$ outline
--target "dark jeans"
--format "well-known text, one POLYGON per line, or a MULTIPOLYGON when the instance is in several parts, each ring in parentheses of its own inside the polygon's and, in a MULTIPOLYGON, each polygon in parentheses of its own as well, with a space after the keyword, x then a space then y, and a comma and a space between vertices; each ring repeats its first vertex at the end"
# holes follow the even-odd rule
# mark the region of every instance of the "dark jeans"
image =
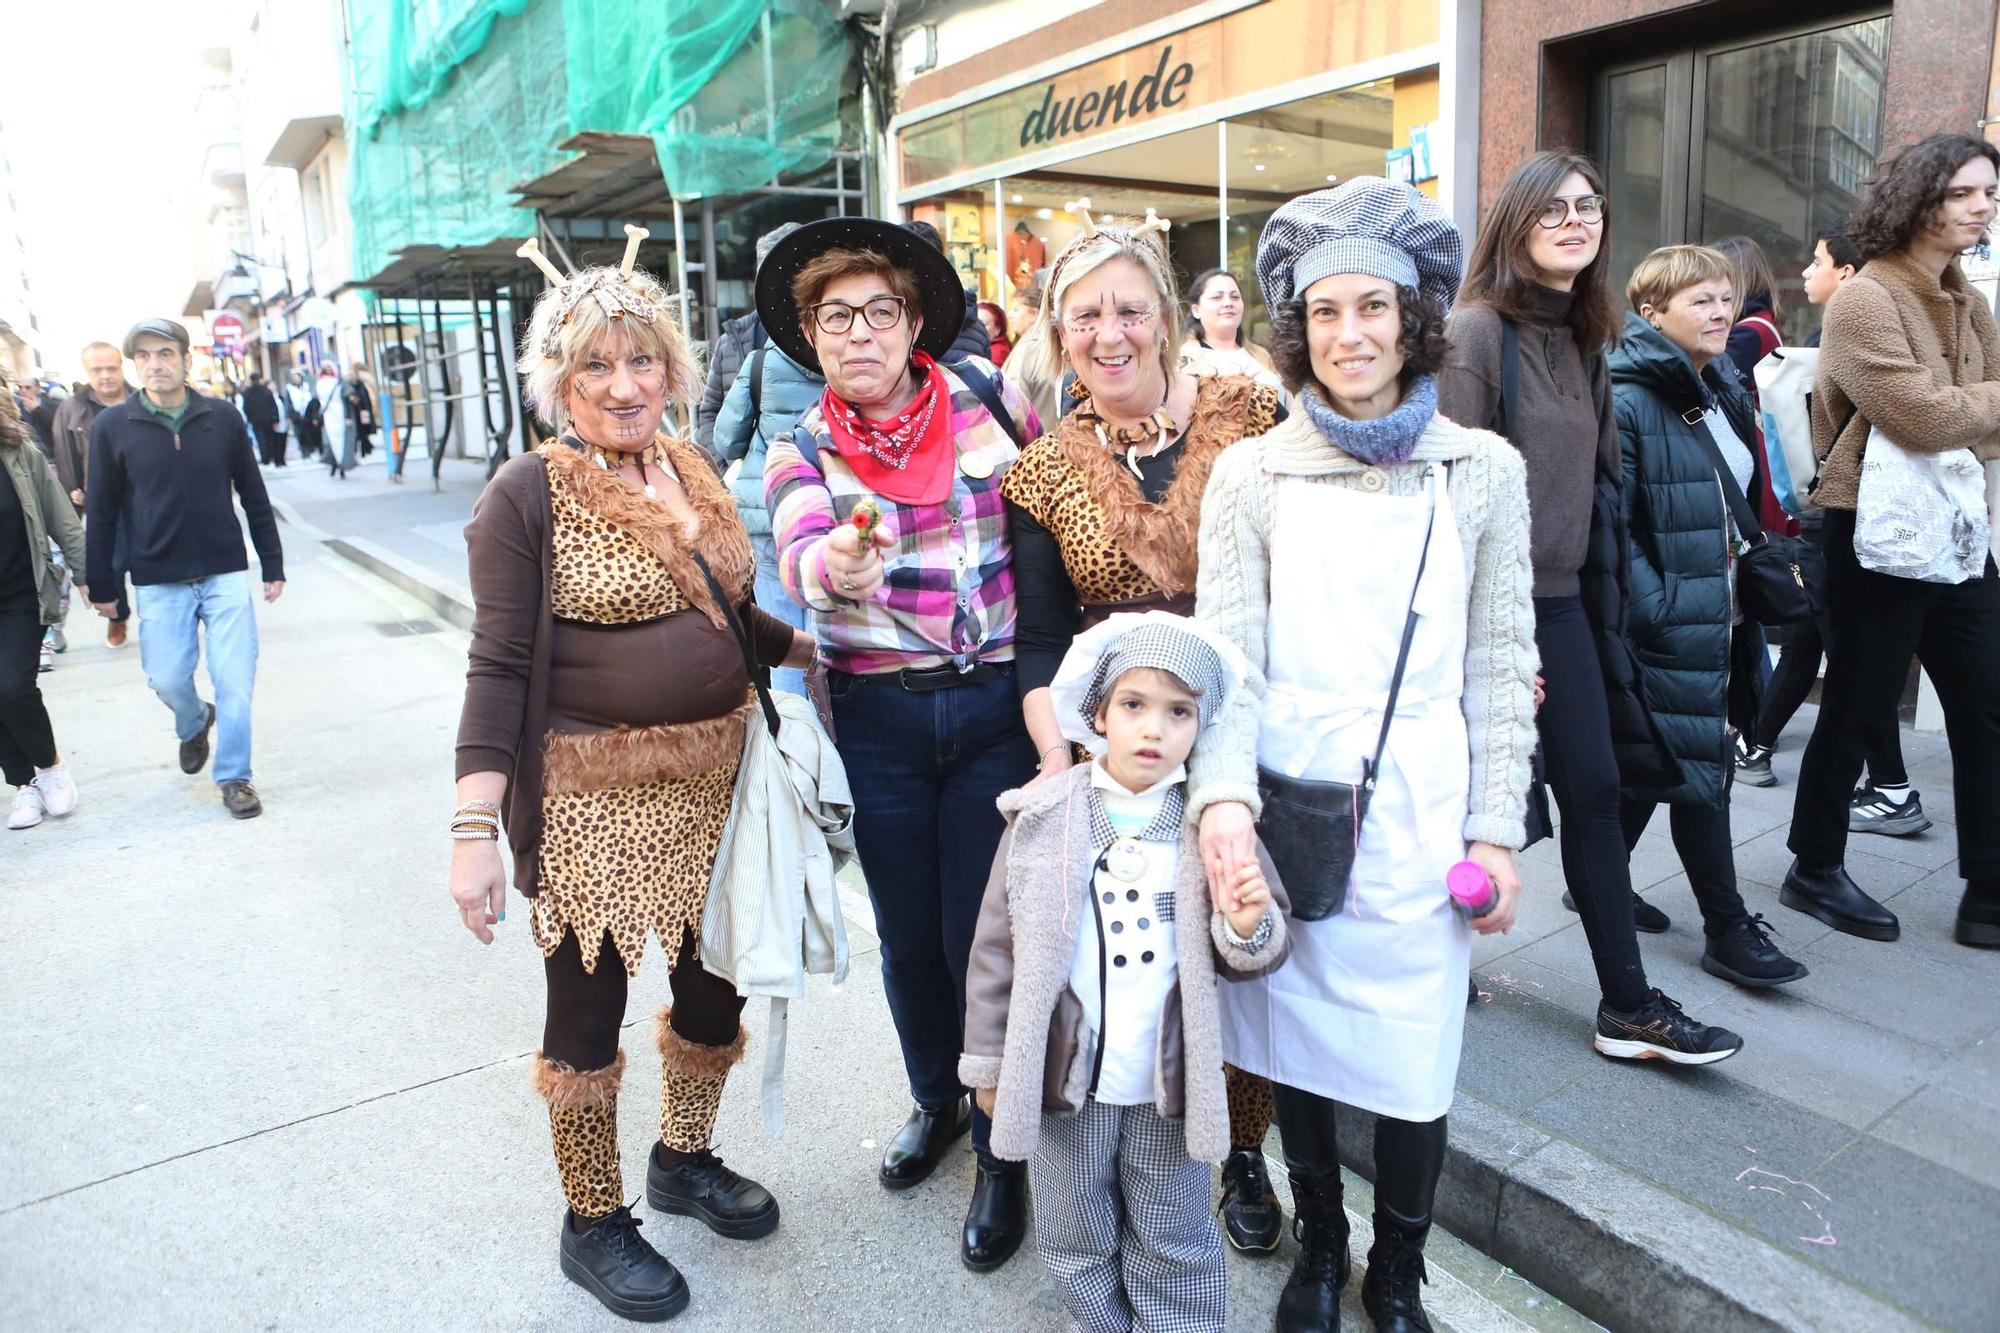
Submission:
MULTIPOLYGON (((579 1071, 600 1070, 616 1060, 627 999, 628 975, 608 934, 602 939, 594 972, 584 972, 577 936, 568 931, 556 951, 545 959, 547 1002, 542 1054, 579 1071)), ((684 935, 669 974, 674 1000, 670 1022, 671 1030, 689 1042, 711 1046, 726 1045, 736 1039, 743 1002, 731 983, 706 972, 695 957, 695 935, 691 932, 684 935)))
POLYGON ((53 767, 58 755, 49 716, 38 686, 39 651, 44 632, 38 601, 30 600, 0 607, 0 776, 16 788, 30 784, 37 768, 53 767))
MULTIPOLYGON (((1824 612, 1812 620, 1789 626, 1789 635, 1767 689, 1754 738, 1755 745, 1774 750, 1781 735, 1817 681, 1826 642, 1830 639, 1830 615, 1824 612)), ((1878 732, 1888 737, 1885 747, 1870 746, 1866 753, 1868 775, 1873 784, 1899 786, 1908 782, 1900 745, 1900 723, 1892 706, 1889 724, 1878 732)))
MULTIPOLYGON (((1727 794, 1720 808, 1677 804, 1669 806, 1672 841, 1686 871, 1708 935, 1716 936, 1749 916, 1737 886, 1727 794)), ((1659 804, 1625 799, 1622 803, 1622 817, 1627 849, 1635 848, 1659 804)))
POLYGON ((1788 846, 1808 866, 1831 866, 1845 859, 1849 799, 1867 753, 1882 746, 1906 681, 1910 655, 1919 657, 1937 690, 1943 708, 1954 772, 1959 872, 1966 879, 2000 878, 2000 687, 2000 575, 1989 557, 1982 578, 1955 585, 1924 583, 1862 569, 1853 552, 1854 513, 1828 509, 1822 531, 1828 558, 1832 640, 1819 717, 1802 764, 1788 846))
MULTIPOLYGON (((1036 755, 1024 725, 1010 665, 995 680, 925 692, 905 691, 894 672, 862 677, 834 671, 828 681, 840 751, 854 791, 856 844, 876 915, 885 989, 915 1103, 939 1111, 966 1093, 956 1071, 963 1044, 964 986, 975 925, 1004 825, 995 803, 1001 793, 1030 779, 1036 755)), ((991 1124, 974 1110, 974 1148, 984 1153, 991 1124)))
MULTIPOLYGON (((1408 1224, 1422 1224, 1430 1220, 1447 1144, 1447 1117, 1428 1122, 1413 1122, 1379 1115, 1376 1120, 1374 1150, 1376 1200, 1408 1224)), ((1275 1083, 1272 1091, 1288 1169, 1301 1175, 1338 1177, 1336 1101, 1311 1092, 1275 1083)))
POLYGON ((1611 741, 1609 708, 1593 633, 1580 597, 1535 598, 1536 636, 1547 694, 1537 719, 1549 783, 1560 813, 1560 843, 1565 880, 1581 919, 1605 1001, 1630 1011, 1643 1002, 1649 990, 1637 943, 1627 847, 1621 809, 1620 778, 1611 741))

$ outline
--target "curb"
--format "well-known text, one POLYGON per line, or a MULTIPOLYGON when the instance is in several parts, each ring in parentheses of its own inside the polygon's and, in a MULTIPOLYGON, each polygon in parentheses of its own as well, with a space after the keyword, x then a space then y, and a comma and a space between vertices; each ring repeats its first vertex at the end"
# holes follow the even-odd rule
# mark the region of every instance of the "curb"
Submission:
MULTIPOLYGON (((1661 1188, 1462 1091, 1452 1105, 1445 1165, 1437 1196, 1436 1219, 1444 1228, 1607 1328, 1655 1329, 1808 1330, 1812 1333, 1884 1333, 1930 1327, 1661 1188)), ((1358 1174, 1373 1181, 1373 1114, 1342 1105, 1341 1161, 1358 1174)))
POLYGON ((384 580, 426 605, 435 615, 462 630, 471 632, 474 618, 469 588, 409 565, 384 548, 360 538, 344 538, 329 534, 303 519, 290 503, 274 498, 269 503, 285 523, 366 572, 384 580))

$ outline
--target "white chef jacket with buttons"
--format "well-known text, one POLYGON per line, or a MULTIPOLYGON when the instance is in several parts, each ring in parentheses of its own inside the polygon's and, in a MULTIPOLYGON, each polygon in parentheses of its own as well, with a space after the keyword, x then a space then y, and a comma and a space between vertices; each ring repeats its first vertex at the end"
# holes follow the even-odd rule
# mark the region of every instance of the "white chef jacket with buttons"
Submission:
POLYGON ((1136 839, 1144 862, 1135 879, 1119 879, 1107 865, 1102 847, 1092 881, 1090 910, 1082 913, 1069 979, 1103 1052, 1093 1099, 1106 1105, 1138 1105, 1154 1103, 1162 1013, 1177 979, 1173 920, 1179 842, 1138 838, 1164 805, 1168 792, 1188 779, 1183 766, 1143 793, 1131 793, 1106 771, 1100 758, 1092 763, 1091 782, 1118 839, 1136 839))

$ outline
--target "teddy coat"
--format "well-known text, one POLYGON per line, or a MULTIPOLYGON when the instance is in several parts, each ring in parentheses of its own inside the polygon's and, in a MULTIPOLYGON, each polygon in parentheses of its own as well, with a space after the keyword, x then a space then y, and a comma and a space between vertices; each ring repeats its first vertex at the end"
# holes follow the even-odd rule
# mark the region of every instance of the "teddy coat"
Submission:
MULTIPOLYGON (((1007 792, 998 801, 1008 823, 981 908, 966 980, 965 1050, 958 1068, 967 1087, 996 1089, 990 1144, 995 1157, 1025 1161, 1037 1151, 1043 1115, 1075 1114, 1089 1095, 1095 1052, 1082 1005, 1069 986, 1080 913, 1085 913, 1096 859, 1086 805, 1092 766, 1085 763, 1046 783, 1007 792)), ((1219 1162, 1231 1150, 1215 981, 1262 975, 1278 966, 1290 950, 1285 920, 1289 907, 1274 868, 1260 846, 1259 857, 1271 889, 1271 935, 1254 951, 1228 942, 1226 918, 1210 902, 1195 824, 1184 824, 1176 867, 1176 983, 1163 1012, 1155 1071, 1155 1109, 1163 1118, 1183 1120, 1190 1159, 1219 1162)))

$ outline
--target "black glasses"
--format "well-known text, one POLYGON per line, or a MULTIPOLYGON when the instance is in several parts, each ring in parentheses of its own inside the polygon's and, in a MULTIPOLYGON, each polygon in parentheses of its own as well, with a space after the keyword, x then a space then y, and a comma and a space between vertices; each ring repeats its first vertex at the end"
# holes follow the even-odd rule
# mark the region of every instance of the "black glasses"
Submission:
POLYGON ((1607 199, 1599 194, 1587 194, 1570 198, 1555 198, 1546 205, 1537 218, 1538 226, 1547 229, 1557 229, 1565 224, 1573 210, 1578 220, 1586 224, 1600 223, 1605 215, 1607 199))
POLYGON ((815 323, 821 331, 832 334, 842 334, 848 332, 858 312, 871 328, 881 332, 893 328, 903 317, 905 303, 902 298, 884 296, 871 299, 861 307, 838 301, 822 302, 810 307, 815 323))

